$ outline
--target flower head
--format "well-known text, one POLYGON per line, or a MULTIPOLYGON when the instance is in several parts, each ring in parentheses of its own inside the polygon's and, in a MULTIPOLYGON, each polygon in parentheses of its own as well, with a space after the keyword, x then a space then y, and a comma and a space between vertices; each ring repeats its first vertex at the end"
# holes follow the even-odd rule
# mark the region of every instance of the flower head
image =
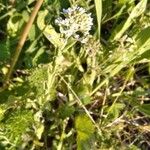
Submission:
POLYGON ((66 38, 73 37, 78 41, 84 43, 88 40, 89 32, 90 31, 93 24, 93 19, 91 18, 91 14, 86 12, 86 10, 84 8, 76 6, 71 7, 73 8, 63 9, 62 15, 63 14, 65 18, 64 20, 62 17, 57 18, 55 21, 56 24, 60 27, 60 31, 66 38))

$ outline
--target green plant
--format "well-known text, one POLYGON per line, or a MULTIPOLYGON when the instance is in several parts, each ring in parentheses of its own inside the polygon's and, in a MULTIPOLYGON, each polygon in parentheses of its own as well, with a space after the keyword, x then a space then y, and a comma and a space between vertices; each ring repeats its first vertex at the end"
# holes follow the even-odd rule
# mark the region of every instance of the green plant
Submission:
POLYGON ((14 50, 24 24, 28 21, 31 11, 34 7, 36 0, 23 1, 21 6, 19 0, 14 4, 1 0, 0 19, 3 23, 0 22, 0 27, 2 38, 0 42, 0 84, 6 83, 6 77, 9 70, 13 74, 7 88, 1 85, 0 94, 0 149, 11 149, 9 150, 22 149, 40 150, 50 149, 67 150, 76 149, 81 150, 100 149, 145 149, 149 148, 149 102, 149 87, 150 63, 149 59, 150 45, 149 3, 147 0, 135 1, 121 0, 117 1, 107 0, 102 1, 68 0, 64 3, 60 0, 44 1, 35 21, 32 25, 27 39, 19 57, 13 59, 14 50), (17 62, 15 69, 13 64, 8 62, 12 57, 12 62, 17 62), (14 69, 13 73, 10 68, 14 69))

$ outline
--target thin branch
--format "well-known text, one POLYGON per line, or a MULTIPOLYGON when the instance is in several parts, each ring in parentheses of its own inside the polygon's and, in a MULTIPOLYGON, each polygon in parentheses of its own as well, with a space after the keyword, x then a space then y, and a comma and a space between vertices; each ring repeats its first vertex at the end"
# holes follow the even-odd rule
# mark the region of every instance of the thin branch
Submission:
POLYGON ((99 126, 95 121, 92 116, 91 116, 89 112, 82 102, 78 96, 67 82, 61 75, 59 75, 61 79, 68 87, 72 93, 75 97, 77 102, 79 105, 80 106, 82 107, 89 118, 93 123, 97 129, 99 135, 101 136, 102 134, 102 132, 99 126))
POLYGON ((18 60, 20 54, 25 42, 27 37, 32 25, 39 10, 44 0, 38 0, 32 12, 28 22, 27 23, 21 35, 21 37, 16 48, 15 54, 14 55, 11 61, 11 64, 8 72, 6 76, 6 78, 4 82, 4 88, 6 88, 7 87, 11 76, 15 66, 18 60))

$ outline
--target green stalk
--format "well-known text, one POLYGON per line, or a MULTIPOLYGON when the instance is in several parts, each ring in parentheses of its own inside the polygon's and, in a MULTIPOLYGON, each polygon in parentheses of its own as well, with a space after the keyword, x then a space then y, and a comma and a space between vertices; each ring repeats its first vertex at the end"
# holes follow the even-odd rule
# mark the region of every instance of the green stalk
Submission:
POLYGON ((100 39, 101 33, 101 25, 102 11, 102 0, 94 0, 95 4, 96 14, 97 18, 98 30, 98 39, 100 39))
POLYGON ((16 48, 15 54, 14 55, 11 61, 10 67, 8 72, 6 76, 6 78, 4 82, 4 89, 8 86, 9 82, 11 76, 15 66, 18 60, 20 54, 25 42, 27 37, 32 25, 39 10, 43 2, 43 0, 38 0, 32 12, 28 22, 25 27, 23 31, 20 39, 16 48))

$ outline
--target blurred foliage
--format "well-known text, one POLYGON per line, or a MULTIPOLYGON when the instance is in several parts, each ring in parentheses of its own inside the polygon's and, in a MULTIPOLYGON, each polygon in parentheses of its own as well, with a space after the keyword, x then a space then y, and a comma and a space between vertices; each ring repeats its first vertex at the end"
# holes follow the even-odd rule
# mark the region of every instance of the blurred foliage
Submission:
POLYGON ((68 0, 64 1, 58 0, 45 0, 31 29, 12 76, 11 81, 7 89, 3 90, 3 82, 10 66, 10 61, 13 57, 17 43, 22 33, 24 26, 28 21, 36 2, 35 0, 0 0, 0 149, 13 150, 44 150, 48 149, 67 150, 94 150, 115 149, 148 150, 150 147, 150 117, 150 83, 150 4, 148 0, 118 0, 103 0, 102 2, 89 0, 68 0), (58 25, 56 25, 55 20, 60 17, 65 18, 62 13, 63 10, 76 5, 84 8, 87 12, 92 14, 93 20, 93 24, 88 41, 83 43, 70 36, 68 39, 64 38, 58 25))

